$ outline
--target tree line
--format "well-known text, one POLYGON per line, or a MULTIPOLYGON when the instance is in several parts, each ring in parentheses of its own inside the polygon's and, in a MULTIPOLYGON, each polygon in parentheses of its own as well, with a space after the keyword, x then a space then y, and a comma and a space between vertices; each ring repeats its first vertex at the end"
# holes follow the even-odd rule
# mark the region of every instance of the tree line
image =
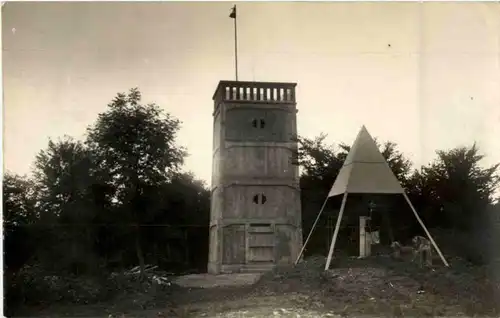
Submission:
POLYGON ((67 136, 55 141, 49 141, 47 148, 40 151, 36 157, 32 177, 28 178, 9 173, 4 174, 4 212, 6 269, 15 271, 28 263, 41 264, 48 270, 82 274, 97 272, 107 269, 123 268, 150 263, 159 264, 166 268, 202 268, 206 266, 198 255, 208 254, 208 248, 198 242, 206 240, 208 233, 207 226, 209 219, 209 191, 204 183, 191 174, 181 170, 187 151, 175 143, 181 122, 153 104, 142 104, 140 90, 134 89, 127 94, 118 94, 92 125, 88 127, 85 141, 79 141, 67 136))
MULTIPOLYGON (((154 264, 172 271, 205 271, 208 257, 208 230, 210 215, 210 191, 207 185, 182 168, 188 151, 176 144, 181 122, 155 104, 143 104, 139 89, 132 89, 127 94, 119 93, 88 128, 84 141, 67 136, 49 141, 47 147, 38 153, 30 176, 21 176, 8 172, 4 174, 3 192, 5 269, 7 273, 16 273, 24 267, 36 265, 45 271, 75 275, 91 275, 139 265, 154 264)), ((499 188, 498 164, 485 168, 480 165, 484 157, 476 144, 438 151, 436 160, 417 170, 392 141, 379 144, 383 155, 400 181, 428 227, 444 229, 468 243, 471 248, 460 248, 464 256, 479 263, 491 260, 491 246, 495 233, 493 224, 498 224, 499 204, 495 202, 495 192, 499 188)), ((342 143, 337 146, 326 144, 324 134, 312 139, 298 138, 297 164, 301 167, 300 183, 302 200, 303 230, 305 236, 308 232, 349 151, 349 146, 342 143)), ((394 213, 394 229, 400 224, 410 224, 415 231, 415 220, 411 213, 394 213)), ((308 248, 309 253, 324 253, 324 239, 319 239, 308 248)), ((404 202, 395 203, 394 210, 405 209, 404 202)))

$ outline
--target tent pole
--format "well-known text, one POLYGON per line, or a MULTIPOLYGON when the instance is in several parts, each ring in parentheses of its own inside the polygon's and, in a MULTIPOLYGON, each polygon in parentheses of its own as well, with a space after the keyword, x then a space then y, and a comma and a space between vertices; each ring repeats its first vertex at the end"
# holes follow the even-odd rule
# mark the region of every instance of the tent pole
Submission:
POLYGON ((324 209, 329 198, 328 196, 327 196, 323 203, 323 204, 314 223, 313 224, 311 229, 303 245, 295 262, 295 266, 297 264, 301 257, 312 234, 321 215, 324 209))
POLYGON ((429 239, 434 247, 438 253, 441 259, 446 267, 450 267, 446 260, 441 251, 435 242, 428 230, 423 222, 420 218, 416 210, 409 199, 406 193, 404 192, 403 191, 403 195, 413 212, 417 220, 424 230, 429 239))
POLYGON ((343 196, 343 197, 335 229, 332 239, 328 255, 327 260, 325 267, 325 271, 328 270, 331 262, 336 241, 340 227, 340 225, 345 207, 347 196, 347 192, 345 192, 343 196))

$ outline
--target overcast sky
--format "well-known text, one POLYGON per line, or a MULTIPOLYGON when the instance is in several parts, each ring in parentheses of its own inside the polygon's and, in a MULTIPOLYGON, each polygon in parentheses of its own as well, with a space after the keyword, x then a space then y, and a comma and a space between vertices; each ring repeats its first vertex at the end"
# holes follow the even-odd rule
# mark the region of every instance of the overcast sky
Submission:
MULTIPOLYGON (((240 80, 297 82, 298 126, 300 136, 313 137, 325 131, 329 136, 328 141, 352 143, 363 123, 374 137, 397 142, 404 153, 418 166, 435 158, 435 150, 471 144, 476 140, 487 156, 485 164, 500 162, 500 8, 499 2, 471 3, 374 3, 240 2, 238 6, 240 80)), ((36 153, 47 145, 49 136, 55 138, 66 134, 82 138, 87 125, 91 124, 116 94, 138 86, 145 102, 155 102, 184 122, 178 141, 191 152, 185 167, 207 182, 211 176, 212 95, 218 81, 234 79, 233 21, 228 17, 232 2, 82 3, 6 3, 2 9, 2 51, 4 100, 4 167, 20 174, 28 173, 36 153)))

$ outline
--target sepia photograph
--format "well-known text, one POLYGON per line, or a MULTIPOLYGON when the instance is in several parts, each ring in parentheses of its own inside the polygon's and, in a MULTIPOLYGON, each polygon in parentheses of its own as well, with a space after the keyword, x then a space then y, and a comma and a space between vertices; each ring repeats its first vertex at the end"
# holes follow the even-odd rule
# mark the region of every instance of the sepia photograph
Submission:
POLYGON ((9 317, 197 318, 360 317, 498 317, 500 313, 500 1, 1 1, 1 72, 3 165, 2 199, 3 315, 9 317))

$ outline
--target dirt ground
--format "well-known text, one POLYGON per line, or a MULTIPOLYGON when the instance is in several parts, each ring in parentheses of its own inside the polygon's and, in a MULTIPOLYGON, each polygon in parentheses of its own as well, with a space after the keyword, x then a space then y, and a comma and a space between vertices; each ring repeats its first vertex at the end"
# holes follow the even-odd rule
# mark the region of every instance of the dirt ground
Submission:
POLYGON ((166 290, 146 294, 126 295, 112 303, 83 306, 54 306, 36 311, 29 316, 46 317, 229 317, 314 317, 407 316, 447 316, 452 317, 469 316, 497 316, 500 312, 500 284, 494 278, 499 268, 471 267, 457 261, 449 268, 440 267, 421 269, 413 265, 379 257, 366 260, 346 259, 335 261, 331 270, 323 272, 324 258, 317 257, 309 259, 296 266, 279 267, 272 271, 261 275, 239 275, 235 281, 231 275, 222 276, 218 279, 201 275, 181 278, 178 282, 185 287, 174 284, 166 290))
POLYGON ((181 276, 174 280, 174 283, 182 287, 191 288, 202 288, 225 287, 231 287, 251 285, 257 282, 262 275, 261 273, 237 273, 233 274, 222 274, 218 275, 204 274, 193 274, 189 275, 181 276))

